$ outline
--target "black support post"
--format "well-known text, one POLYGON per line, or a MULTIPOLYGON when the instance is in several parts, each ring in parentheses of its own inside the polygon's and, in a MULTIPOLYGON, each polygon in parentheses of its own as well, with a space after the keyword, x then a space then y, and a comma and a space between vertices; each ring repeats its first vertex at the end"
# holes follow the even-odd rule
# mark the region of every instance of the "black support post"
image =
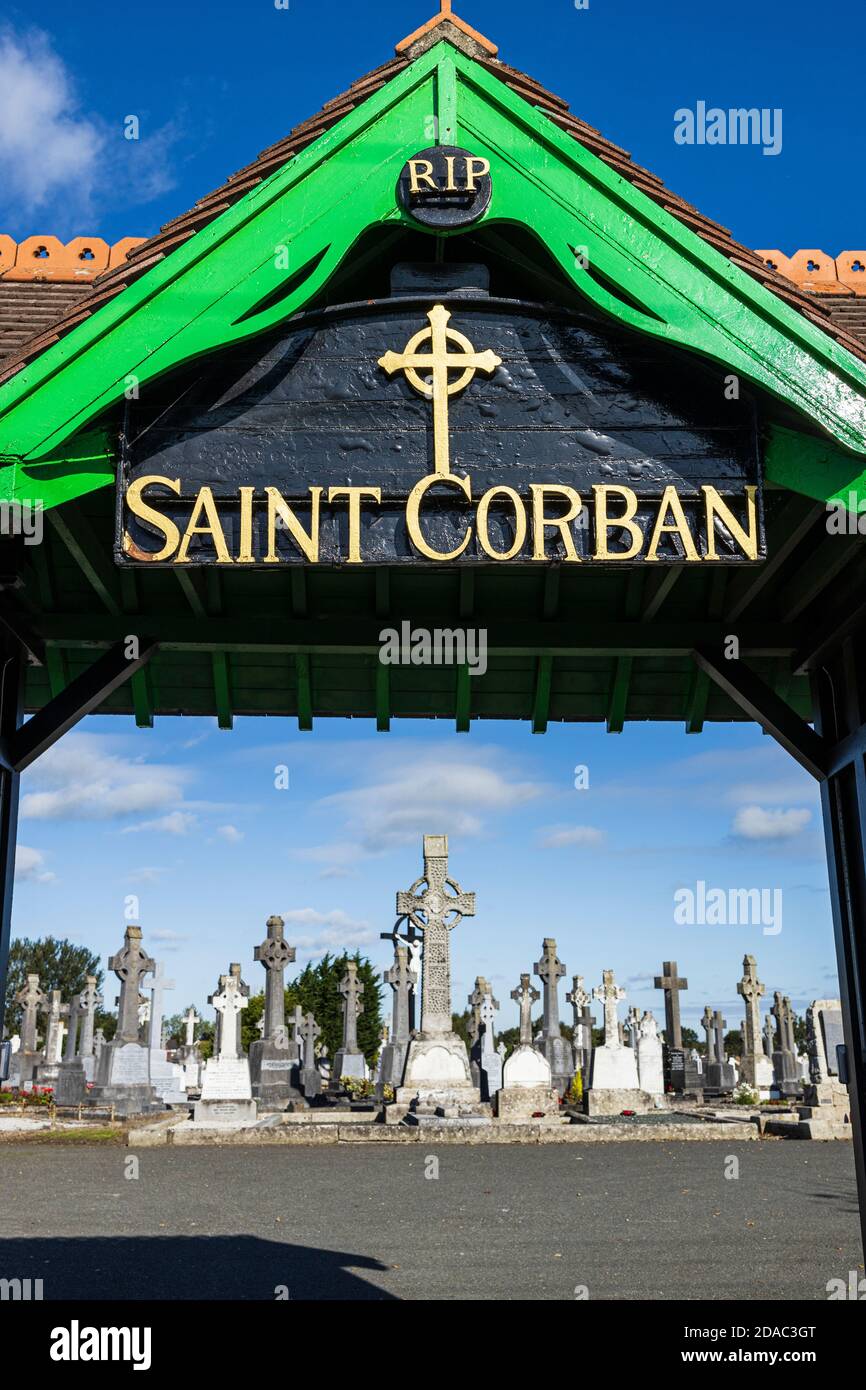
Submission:
MULTIPOLYGON (((866 1133, 866 760, 862 751, 820 783, 846 1049, 856 1172, 863 1243, 866 1250, 866 1159, 863 1152, 866 1133)), ((848 638, 824 666, 811 672, 814 717, 817 732, 834 745, 863 732, 866 721, 866 641, 848 638)))
MULTIPOLYGON (((0 766, 0 902, 0 1009, 5 999, 8 956, 11 934, 12 901, 15 868, 20 774, 13 769, 0 766)), ((0 641, 0 742, 4 743, 14 737, 22 719, 24 658, 17 640, 0 641)))

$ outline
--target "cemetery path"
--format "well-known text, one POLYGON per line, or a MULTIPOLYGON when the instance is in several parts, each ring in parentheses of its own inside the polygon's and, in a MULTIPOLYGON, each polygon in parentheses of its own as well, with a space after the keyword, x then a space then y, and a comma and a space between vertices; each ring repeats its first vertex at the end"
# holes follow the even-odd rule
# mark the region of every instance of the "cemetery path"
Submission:
POLYGON ((827 1299, 827 1282, 862 1266, 851 1146, 845 1143, 769 1142, 758 1143, 686 1142, 519 1146, 376 1145, 130 1149, 4 1144, 0 1150, 0 1278, 42 1278, 45 1299, 154 1298, 273 1299, 279 1287, 292 1299, 575 1299, 585 1287, 590 1299, 827 1299), (132 1157, 138 1158, 138 1177, 125 1178, 132 1157))

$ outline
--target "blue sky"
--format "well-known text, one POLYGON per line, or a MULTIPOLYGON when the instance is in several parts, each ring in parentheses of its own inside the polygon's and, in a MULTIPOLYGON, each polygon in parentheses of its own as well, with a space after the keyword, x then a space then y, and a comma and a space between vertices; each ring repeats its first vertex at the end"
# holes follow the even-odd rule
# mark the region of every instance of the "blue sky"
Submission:
MULTIPOLYGON (((286 10, 266 0, 241 5, 215 0, 205 5, 152 0, 128 7, 94 0, 85 13, 55 0, 34 7, 6 1, 0 28, 0 230, 19 238, 31 234, 150 235, 361 75, 391 57, 394 44, 434 13, 438 0, 388 0, 362 5, 344 0, 290 0, 286 10), (140 119, 140 141, 123 140, 123 119, 132 113, 140 119)), ((822 11, 801 0, 774 7, 736 0, 715 7, 690 0, 593 0, 581 11, 569 0, 537 0, 530 8, 503 0, 460 0, 457 13, 498 44, 503 60, 528 72, 568 100, 573 109, 662 177, 670 187, 755 248, 820 247, 830 255, 863 247, 865 192, 855 172, 861 119, 861 4, 838 0, 822 11), (673 142, 675 110, 703 101, 723 107, 782 108, 783 152, 766 158, 757 147, 683 146, 673 142)))
MULTIPOLYGON (((671 955, 691 981, 683 1016, 693 1024, 707 1002, 723 1008, 732 1027, 742 1014, 734 991, 745 950, 757 954, 761 979, 803 1003, 837 989, 819 811, 812 781, 754 728, 719 728, 689 739, 677 728, 630 726, 618 737, 593 727, 557 727, 534 739, 524 726, 486 725, 458 738, 444 724, 406 725, 386 737, 361 724, 320 724, 313 735, 300 735, 284 721, 239 721, 230 736, 206 721, 160 721, 155 731, 136 731, 129 721, 92 718, 25 776, 14 932, 68 935, 108 955, 121 941, 126 898, 137 895, 146 942, 178 983, 169 1008, 204 999, 229 960, 241 959, 250 984, 261 985, 251 954, 272 911, 284 914, 302 962, 324 949, 358 945, 384 965, 389 954, 377 935, 393 923, 394 893, 419 875, 422 831, 449 832, 454 876, 478 894, 478 916, 455 932, 455 1003, 462 1005, 476 972, 492 977, 506 1023, 517 1017, 507 994, 552 934, 569 971, 598 984, 603 967, 613 967, 635 1003, 662 1011, 649 977, 671 955), (710 886, 780 888, 784 903, 783 931, 674 925, 673 893, 702 879, 710 886), (284 761, 292 771, 289 791, 274 789, 274 767, 284 761), (587 792, 572 787, 576 763, 591 770, 587 792)), ((85 14, 50 0, 38 9, 7 3, 0 29, 0 230, 14 235, 149 235, 392 52, 393 43, 431 15, 434 1, 364 5, 292 0, 288 11, 266 4, 92 4, 85 14), (132 113, 141 121, 141 141, 122 139, 123 120, 132 113)), ((681 194, 753 247, 853 249, 864 245, 864 191, 851 163, 861 122, 859 52, 860 7, 841 0, 826 14, 799 0, 780 9, 738 0, 713 8, 684 1, 592 0, 585 11, 564 0, 523 5, 470 0, 457 11, 500 45, 501 57, 540 79, 681 194), (674 111, 698 103, 783 109, 782 154, 766 158, 757 147, 684 147, 673 142, 674 111)))

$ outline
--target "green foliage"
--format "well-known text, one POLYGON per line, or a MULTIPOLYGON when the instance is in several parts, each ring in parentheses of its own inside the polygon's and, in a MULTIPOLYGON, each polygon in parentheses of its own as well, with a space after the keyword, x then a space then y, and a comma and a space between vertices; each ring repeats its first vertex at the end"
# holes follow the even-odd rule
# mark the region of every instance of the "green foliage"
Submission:
POLYGON ((356 962, 359 982, 363 987, 363 1012, 358 1019, 358 1045, 370 1066, 374 1063, 380 1050, 382 1018, 381 1011, 382 990, 377 973, 369 960, 356 951, 353 955, 344 954, 334 958, 328 953, 315 965, 310 964, 286 989, 286 1008, 289 1016, 298 1004, 304 1012, 313 1012, 321 1031, 320 1043, 330 1058, 334 1057, 342 1042, 343 1030, 342 997, 339 986, 349 960, 356 962))
POLYGON ((724 1047, 727 1055, 741 1056, 743 1052, 743 1039, 741 1030, 732 1030, 725 1035, 724 1042, 724 1047))
POLYGON ((471 1017, 471 1011, 467 1009, 460 1013, 452 1013, 452 1030, 458 1035, 468 1048, 470 1045, 469 1024, 471 1017))
POLYGON ((260 1036, 258 1024, 264 1013, 265 996, 263 991, 249 998, 247 1006, 241 1013, 242 1025, 241 1033, 243 1051, 248 1053, 252 1042, 256 1041, 260 1036))
POLYGON ((697 1047, 699 1043, 698 1033, 694 1029, 684 1026, 681 1029, 683 1044, 684 1048, 688 1048, 697 1047))
POLYGON ((795 1041, 798 1051, 807 1051, 807 1027, 805 1017, 794 1013, 793 1016, 793 1029, 795 1041))
MULTIPOLYGON (((85 947, 76 945, 66 939, 58 939, 50 936, 36 941, 25 938, 13 940, 10 947, 4 1014, 4 1022, 9 1034, 19 1031, 22 1011, 21 1006, 14 1004, 14 996, 25 986, 27 974, 38 973, 42 992, 60 989, 64 1003, 85 987, 87 975, 96 976, 98 988, 102 985, 104 974, 100 966, 100 958, 85 947)), ((102 1015, 97 1015, 96 1026, 101 1026, 102 1015)))

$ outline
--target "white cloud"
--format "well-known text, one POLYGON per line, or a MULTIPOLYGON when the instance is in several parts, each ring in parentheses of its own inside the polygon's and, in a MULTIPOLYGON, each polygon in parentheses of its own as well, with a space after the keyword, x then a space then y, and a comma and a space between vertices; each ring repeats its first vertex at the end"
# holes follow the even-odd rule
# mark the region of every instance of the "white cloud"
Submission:
POLYGON ((50 230, 63 237, 82 230, 82 221, 94 218, 97 207, 148 202, 173 186, 169 155, 179 133, 174 121, 150 132, 143 120, 139 141, 125 140, 120 119, 111 123, 82 110, 74 76, 54 48, 48 35, 36 29, 17 32, 6 26, 0 33, 0 215, 6 220, 40 213, 51 222, 50 230))
MULTIPOLYGON (((488 753, 469 755, 441 748, 416 752, 388 770, 371 769, 372 780, 368 785, 324 798, 318 806, 344 814, 348 828, 356 834, 361 851, 375 853, 418 840, 419 835, 445 830, 455 835, 478 835, 484 827, 484 814, 507 812, 539 796, 542 790, 540 783, 509 779, 488 753)), ((501 763, 506 764, 505 755, 500 755, 501 763)))
POLYGON ((175 804, 182 798, 184 784, 188 776, 186 769, 178 766, 148 764, 123 758, 110 751, 109 742, 95 735, 73 734, 50 748, 25 776, 27 786, 34 784, 40 789, 22 795, 20 815, 23 819, 56 820, 112 820, 138 813, 156 812, 175 804))
POLYGON ((605 840, 604 832, 595 827, 587 825, 577 825, 573 826, 551 826, 542 831, 540 841, 541 846, 547 848, 561 848, 599 845, 605 840))
POLYGON ((306 927, 319 929, 308 934, 293 934, 289 941, 303 957, 310 958, 322 954, 326 951, 340 952, 376 941, 378 936, 365 921, 354 919, 339 908, 325 912, 309 907, 287 910, 282 915, 287 927, 306 927))
POLYGON ((42 852, 33 848, 18 844, 16 848, 15 869, 15 879, 44 883, 55 879, 55 873, 44 869, 45 857, 42 852))
POLYGON ((227 824, 217 828, 216 834, 227 842, 233 844, 238 843, 244 839, 244 834, 232 824, 227 824))
POLYGON ((161 832, 177 836, 185 835, 198 824, 198 817, 188 812, 176 810, 161 817, 141 822, 131 826, 124 827, 123 834, 145 831, 152 831, 161 832))
POLYGON ((736 813, 733 824, 733 834, 741 838, 752 840, 778 840, 794 838, 802 832, 811 820, 811 811, 805 808, 769 809, 757 805, 743 806, 736 813))
POLYGON ((177 933, 170 929, 157 929, 147 933, 147 940, 159 944, 163 951, 176 951, 180 949, 181 944, 186 943, 190 938, 186 935, 177 933))

